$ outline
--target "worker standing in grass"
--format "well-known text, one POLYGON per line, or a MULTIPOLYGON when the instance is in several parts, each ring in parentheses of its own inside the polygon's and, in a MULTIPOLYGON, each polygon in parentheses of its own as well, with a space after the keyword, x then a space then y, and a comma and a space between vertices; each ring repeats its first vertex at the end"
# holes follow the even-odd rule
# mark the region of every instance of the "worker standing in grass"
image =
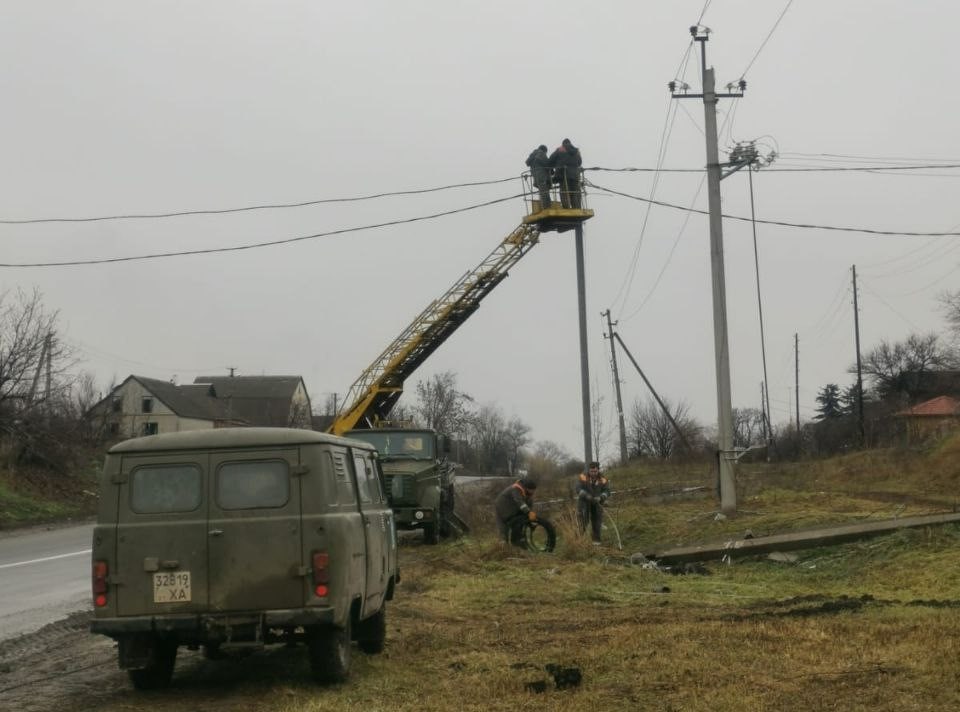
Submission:
POLYGON ((533 493, 537 486, 536 481, 526 477, 515 482, 500 492, 495 501, 494 507, 499 534, 503 541, 521 547, 525 546, 523 535, 523 529, 528 521, 536 521, 537 516, 533 509, 533 493))
POLYGON ((610 494, 609 480, 601 474, 599 462, 594 461, 589 463, 587 472, 580 474, 576 485, 578 521, 581 533, 585 532, 588 522, 591 526, 592 542, 598 545, 601 541, 601 535, 603 512, 603 506, 610 494))

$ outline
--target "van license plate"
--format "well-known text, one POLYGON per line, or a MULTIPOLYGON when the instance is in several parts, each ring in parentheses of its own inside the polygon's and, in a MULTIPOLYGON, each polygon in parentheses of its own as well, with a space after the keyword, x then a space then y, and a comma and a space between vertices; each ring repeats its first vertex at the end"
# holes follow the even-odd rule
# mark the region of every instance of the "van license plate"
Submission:
POLYGON ((175 571, 173 572, 157 573, 153 574, 153 599, 155 603, 175 603, 191 601, 191 575, 189 571, 175 571))

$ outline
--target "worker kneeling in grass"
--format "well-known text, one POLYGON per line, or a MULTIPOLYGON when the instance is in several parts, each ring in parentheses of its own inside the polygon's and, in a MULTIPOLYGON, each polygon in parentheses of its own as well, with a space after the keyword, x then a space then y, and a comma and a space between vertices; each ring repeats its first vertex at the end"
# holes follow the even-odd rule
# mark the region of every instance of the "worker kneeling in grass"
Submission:
POLYGON ((525 547, 524 529, 528 521, 537 521, 537 516, 533 509, 533 493, 537 486, 535 480, 525 477, 515 482, 506 488, 497 496, 494 506, 499 535, 503 541, 521 547, 525 547))

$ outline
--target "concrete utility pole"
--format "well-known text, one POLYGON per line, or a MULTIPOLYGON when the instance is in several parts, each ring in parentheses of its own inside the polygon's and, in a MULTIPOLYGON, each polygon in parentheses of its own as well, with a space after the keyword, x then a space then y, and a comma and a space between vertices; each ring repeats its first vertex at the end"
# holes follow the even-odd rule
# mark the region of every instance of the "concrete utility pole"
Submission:
POLYGON ((799 435, 800 432, 800 419, 799 396, 799 349, 798 334, 795 332, 795 398, 796 420, 796 430, 799 435))
POLYGON ((852 269, 853 299, 854 313, 857 378, 858 421, 860 437, 860 446, 863 447, 865 443, 864 405, 863 400, 862 370, 860 340, 858 297, 856 274, 856 268, 853 264, 852 269))
POLYGON ((668 84, 673 98, 702 98, 704 106, 711 260, 718 418, 718 458, 721 511, 732 514, 737 508, 735 473, 735 454, 733 448, 733 428, 727 317, 726 308, 720 182, 723 177, 719 158, 716 115, 716 105, 719 98, 741 98, 747 83, 741 79, 736 86, 728 85, 728 89, 738 88, 738 92, 716 93, 714 68, 707 68, 705 47, 709 37, 709 29, 692 26, 690 32, 696 42, 700 43, 701 55, 702 94, 689 94, 685 83, 679 86, 681 93, 677 94, 678 85, 675 80, 668 84))
POLYGON ((593 460, 592 447, 591 408, 589 380, 585 284, 583 233, 582 223, 578 222, 575 228, 575 242, 579 320, 580 344, 581 378, 583 418, 584 450, 584 461, 585 465, 593 460))
POLYGON ((620 384, 614 339, 613 327, 618 323, 611 321, 611 315, 609 309, 600 314, 606 317, 607 323, 607 333, 606 338, 610 340, 611 359, 618 419, 620 444, 620 452, 621 464, 626 464, 628 460, 627 442, 622 402, 620 384))

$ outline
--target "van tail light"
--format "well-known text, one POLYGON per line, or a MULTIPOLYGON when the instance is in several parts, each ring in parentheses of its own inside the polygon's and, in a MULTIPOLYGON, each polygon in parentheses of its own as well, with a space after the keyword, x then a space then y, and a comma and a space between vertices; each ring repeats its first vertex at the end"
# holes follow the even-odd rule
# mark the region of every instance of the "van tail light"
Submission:
POLYGON ((107 606, 107 596, 108 588, 107 577, 109 572, 109 568, 107 562, 102 560, 95 560, 92 565, 92 590, 94 601, 94 605, 99 608, 107 606))
POLYGON ((326 598, 329 593, 329 556, 327 552, 315 551, 312 556, 312 567, 313 575, 314 595, 319 598, 326 598))

